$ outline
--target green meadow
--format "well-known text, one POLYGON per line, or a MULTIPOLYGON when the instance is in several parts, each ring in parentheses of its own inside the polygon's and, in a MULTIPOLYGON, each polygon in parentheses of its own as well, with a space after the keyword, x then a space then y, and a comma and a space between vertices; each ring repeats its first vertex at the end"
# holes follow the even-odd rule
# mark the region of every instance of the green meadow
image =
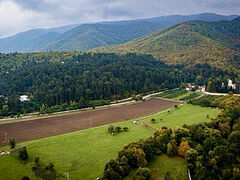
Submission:
MULTIPOLYGON (((130 129, 126 132, 122 132, 118 134, 111 135, 107 131, 109 125, 106 125, 71 133, 51 137, 20 143, 19 144, 27 147, 29 158, 28 162, 24 163, 18 160, 17 153, 12 153, 9 155, 0 156, 0 179, 8 179, 13 180, 21 179, 22 176, 29 176, 31 180, 33 179, 37 179, 32 172, 31 169, 35 157, 40 157, 40 161, 46 163, 53 162, 58 172, 63 174, 68 171, 70 180, 81 179, 86 180, 101 177, 106 162, 112 158, 116 159, 118 151, 122 149, 123 146, 133 141, 151 136, 154 132, 141 125, 133 124, 133 120, 122 121, 111 125, 124 127, 126 126, 130 129)), ((184 104, 177 107, 178 108, 173 108, 145 117, 137 119, 148 124, 155 128, 160 128, 163 126, 172 127, 181 126, 184 124, 191 124, 210 120, 212 118, 216 117, 220 112, 219 110, 192 105, 188 104, 184 104), (153 124, 151 120, 153 118, 157 120, 153 124)), ((159 173, 166 172, 163 170, 159 170, 159 173)))

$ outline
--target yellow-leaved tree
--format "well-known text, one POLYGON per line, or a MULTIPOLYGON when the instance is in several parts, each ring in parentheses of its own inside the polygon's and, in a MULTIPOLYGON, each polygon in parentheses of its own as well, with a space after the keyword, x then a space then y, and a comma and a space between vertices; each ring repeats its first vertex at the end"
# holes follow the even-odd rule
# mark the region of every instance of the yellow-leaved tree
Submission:
POLYGON ((179 146, 178 149, 178 154, 179 156, 183 156, 184 157, 187 151, 190 150, 190 147, 187 141, 182 141, 179 146))

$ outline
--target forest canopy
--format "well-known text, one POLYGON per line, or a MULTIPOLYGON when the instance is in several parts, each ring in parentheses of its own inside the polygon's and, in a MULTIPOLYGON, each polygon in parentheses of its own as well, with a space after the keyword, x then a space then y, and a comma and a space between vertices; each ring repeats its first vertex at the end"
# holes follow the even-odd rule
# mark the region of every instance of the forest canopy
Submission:
MULTIPOLYGON (((89 102, 107 100, 114 100, 129 97, 133 94, 150 92, 179 87, 180 84, 188 82, 195 82, 200 85, 207 83, 209 78, 214 78, 220 76, 235 76, 219 69, 212 68, 207 64, 197 64, 194 68, 188 69, 181 65, 171 66, 167 65, 160 61, 156 61, 151 55, 138 55, 131 53, 123 55, 118 55, 111 53, 97 53, 93 54, 89 53, 65 52, 53 52, 51 53, 19 54, 2 54, 0 61, 0 94, 3 96, 0 100, 0 114, 3 116, 20 113, 38 111, 43 107, 50 107, 64 104, 64 111, 71 103, 76 108, 89 107, 89 102), (19 96, 24 94, 29 95, 30 102, 20 102, 19 96)), ((106 102, 100 102, 100 104, 106 104, 106 102)))

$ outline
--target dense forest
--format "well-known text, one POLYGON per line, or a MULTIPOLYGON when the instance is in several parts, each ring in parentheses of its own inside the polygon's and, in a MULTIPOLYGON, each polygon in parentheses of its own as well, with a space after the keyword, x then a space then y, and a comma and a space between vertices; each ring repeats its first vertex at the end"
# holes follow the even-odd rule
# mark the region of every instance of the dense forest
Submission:
MULTIPOLYGON (((240 179, 240 140, 240 124, 239 120, 240 114, 240 109, 239 104, 240 98, 235 96, 218 97, 214 96, 205 96, 191 103, 200 105, 223 108, 223 112, 215 119, 213 119, 209 122, 190 125, 184 125, 180 128, 170 129, 172 128, 163 127, 155 132, 153 137, 142 139, 136 142, 131 143, 127 145, 121 150, 119 152, 116 160, 110 160, 106 165, 104 170, 103 179, 114 180, 121 179, 129 174, 132 170, 137 169, 135 176, 136 179, 150 179, 150 169, 146 166, 156 155, 160 155, 164 153, 170 156, 181 156, 187 161, 192 179, 197 180, 228 179, 235 180, 240 179)), ((167 177, 164 179, 171 179, 171 177, 167 177)))
POLYGON ((182 65, 173 66, 169 66, 160 61, 156 61, 151 55, 138 55, 134 54, 118 55, 110 53, 108 54, 103 53, 95 54, 86 53, 82 54, 78 53, 55 53, 23 54, 13 54, 3 55, 0 64, 0 69, 3 69, 0 73, 0 92, 1 96, 0 101, 0 115, 4 116, 35 111, 50 112, 69 109, 74 109, 98 105, 109 104, 110 101, 130 97, 134 94, 143 93, 162 90, 166 88, 171 89, 177 87, 183 83, 190 82, 194 82, 199 85, 206 84, 209 78, 214 78, 220 76, 226 76, 231 77, 235 75, 221 70, 212 68, 207 64, 202 65, 198 64, 192 69, 185 69, 182 65), (24 94, 29 95, 30 101, 21 102, 18 97, 24 94))
POLYGON ((214 22, 196 21, 189 21, 161 29, 152 33, 123 44, 98 48, 93 51, 98 52, 113 52, 123 54, 127 52, 144 53, 152 54, 156 59, 161 60, 168 64, 184 64, 189 67, 193 67, 195 64, 202 63, 200 64, 207 63, 213 67, 224 69, 230 71, 239 72, 240 58, 239 50, 240 44, 240 22, 236 19, 232 21, 218 21, 214 22))

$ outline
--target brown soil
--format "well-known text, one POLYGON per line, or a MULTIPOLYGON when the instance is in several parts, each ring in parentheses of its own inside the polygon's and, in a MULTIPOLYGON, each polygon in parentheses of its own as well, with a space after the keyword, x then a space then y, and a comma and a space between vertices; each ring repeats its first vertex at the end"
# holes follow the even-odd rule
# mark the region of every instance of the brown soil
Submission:
POLYGON ((0 146, 7 145, 3 143, 6 132, 8 138, 12 137, 16 139, 17 142, 20 142, 28 140, 41 138, 80 130, 111 123, 125 120, 147 115, 158 112, 161 110, 172 107, 180 102, 176 102, 157 98, 153 98, 143 102, 123 105, 118 107, 110 107, 103 109, 99 109, 91 111, 80 112, 78 113, 56 116, 26 121, 10 123, 6 124, 0 124, 0 146))

